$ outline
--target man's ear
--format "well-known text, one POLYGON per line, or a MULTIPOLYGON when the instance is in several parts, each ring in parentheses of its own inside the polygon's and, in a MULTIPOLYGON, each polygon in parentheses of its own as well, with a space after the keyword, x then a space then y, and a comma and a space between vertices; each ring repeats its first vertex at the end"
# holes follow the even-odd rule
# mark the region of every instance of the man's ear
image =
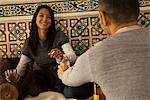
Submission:
POLYGON ((106 26, 110 24, 110 22, 109 18, 106 14, 105 12, 101 12, 100 10, 99 14, 100 18, 100 23, 104 26, 106 26))
POLYGON ((104 26, 106 25, 106 19, 104 13, 100 11, 99 14, 100 20, 100 24, 104 26))

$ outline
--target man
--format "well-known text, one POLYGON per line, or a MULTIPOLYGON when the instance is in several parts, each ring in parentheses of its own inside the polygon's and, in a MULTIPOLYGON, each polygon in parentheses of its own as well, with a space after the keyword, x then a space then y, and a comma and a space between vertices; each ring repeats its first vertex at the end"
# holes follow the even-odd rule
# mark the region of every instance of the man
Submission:
POLYGON ((150 96, 150 29, 146 28, 140 28, 137 23, 137 19, 139 14, 139 4, 138 0, 99 0, 99 10, 100 24, 104 31, 110 35, 108 38, 103 41, 98 43, 78 58, 74 66, 67 69, 67 65, 63 64, 59 65, 58 75, 64 84, 72 86, 78 86, 85 83, 90 82, 94 82, 101 86, 102 90, 105 95, 107 100, 149 100, 150 96))

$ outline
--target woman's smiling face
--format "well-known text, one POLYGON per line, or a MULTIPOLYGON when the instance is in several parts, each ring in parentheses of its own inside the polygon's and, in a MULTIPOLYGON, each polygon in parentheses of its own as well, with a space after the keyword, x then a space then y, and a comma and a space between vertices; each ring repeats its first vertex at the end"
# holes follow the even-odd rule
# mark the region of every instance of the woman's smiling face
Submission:
POLYGON ((36 23, 39 30, 48 30, 48 29, 51 25, 51 17, 48 10, 46 8, 42 8, 38 13, 37 17, 36 18, 36 23))

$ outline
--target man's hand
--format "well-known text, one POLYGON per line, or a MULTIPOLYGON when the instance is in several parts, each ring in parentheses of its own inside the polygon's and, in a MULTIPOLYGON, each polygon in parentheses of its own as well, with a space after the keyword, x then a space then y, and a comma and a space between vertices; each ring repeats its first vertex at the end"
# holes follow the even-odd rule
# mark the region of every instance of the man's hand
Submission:
POLYGON ((61 63, 58 67, 57 74, 60 80, 61 78, 62 80, 62 76, 65 71, 69 68, 68 65, 67 65, 63 63, 61 63))
POLYGON ((18 82, 20 78, 21 77, 17 74, 17 70, 15 69, 9 69, 5 71, 5 76, 7 81, 10 82, 18 82))

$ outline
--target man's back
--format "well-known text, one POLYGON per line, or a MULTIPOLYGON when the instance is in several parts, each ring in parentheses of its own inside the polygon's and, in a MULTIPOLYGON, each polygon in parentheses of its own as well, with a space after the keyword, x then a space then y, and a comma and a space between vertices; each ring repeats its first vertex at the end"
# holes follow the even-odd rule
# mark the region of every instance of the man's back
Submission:
POLYGON ((95 80, 94 81, 98 83, 101 87, 103 91, 106 96, 107 100, 148 100, 150 97, 150 45, 150 29, 146 28, 148 29, 139 29, 125 32, 121 33, 117 33, 113 35, 109 38, 105 40, 101 43, 99 43, 89 52, 90 60, 89 59, 91 66, 95 65, 94 66, 94 68, 91 68, 95 80))

